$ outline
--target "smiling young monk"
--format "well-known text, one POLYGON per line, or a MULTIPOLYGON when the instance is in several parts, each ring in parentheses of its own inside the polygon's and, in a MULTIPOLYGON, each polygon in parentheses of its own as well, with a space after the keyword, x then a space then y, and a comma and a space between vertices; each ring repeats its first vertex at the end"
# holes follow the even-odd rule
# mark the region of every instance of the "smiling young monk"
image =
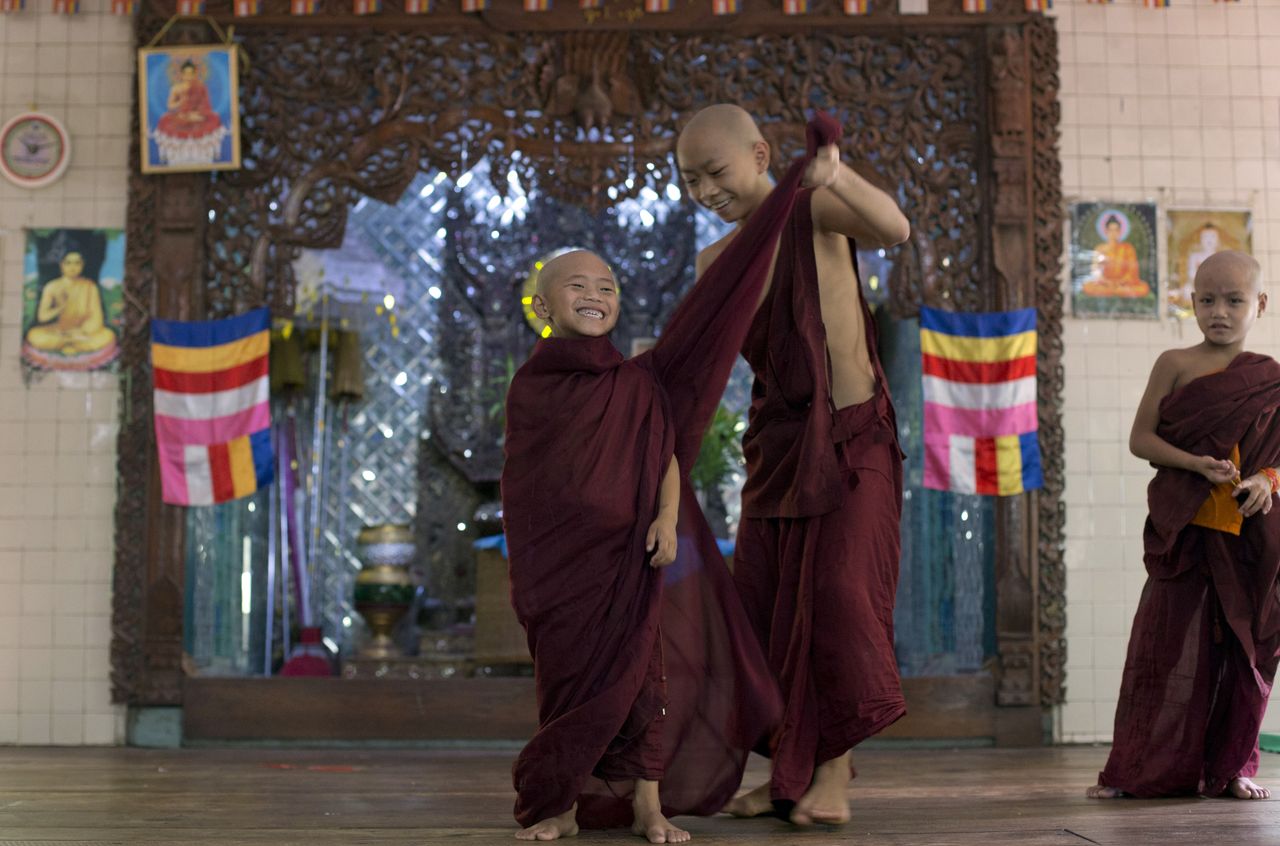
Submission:
POLYGON ((1267 305, 1258 263, 1246 254, 1227 250, 1210 256, 1200 265, 1194 280, 1194 310, 1204 340, 1193 347, 1166 351, 1157 359, 1133 423, 1130 451, 1158 469, 1148 489, 1149 514, 1143 535, 1148 576, 1133 623, 1116 714, 1113 749, 1090 798, 1226 795, 1241 799, 1266 799, 1271 791, 1251 781, 1259 765, 1258 736, 1280 656, 1280 510, 1272 508, 1280 480, 1280 365, 1270 357, 1244 351, 1246 336, 1267 305))
MULTIPOLYGON (((840 161, 838 147, 830 143, 809 166, 806 184, 779 239, 768 246, 777 254, 760 307, 742 350, 755 375, 750 420, 742 442, 747 466, 733 576, 782 692, 786 711, 769 750, 773 761, 771 782, 730 803, 725 810, 742 817, 778 812, 797 824, 845 822, 850 816, 846 791, 852 774, 851 749, 906 713, 893 649, 893 613, 899 564, 902 467, 894 411, 877 352, 871 315, 860 293, 854 251, 892 245, 908 238, 909 225, 894 201, 840 161)), ((770 149, 748 113, 724 103, 698 112, 680 135, 677 155, 682 176, 693 199, 739 227, 698 256, 701 270, 749 236, 742 223, 751 220, 770 193, 770 149)))
MULTIPOLYGON (((553 329, 516 374, 507 397, 506 461, 501 483, 514 606, 527 634, 535 669, 540 728, 513 766, 521 840, 551 840, 577 833, 579 827, 626 826, 653 843, 685 842, 690 835, 668 821, 673 814, 715 814, 739 785, 747 753, 772 727, 780 710, 778 697, 723 560, 686 480, 755 310, 768 271, 771 249, 795 202, 804 167, 798 162, 745 226, 745 237, 703 273, 650 352, 625 360, 607 337, 619 318, 618 288, 610 268, 594 253, 573 250, 542 267, 532 307, 553 329)), ((813 148, 833 140, 839 129, 821 118, 812 126, 813 148)))

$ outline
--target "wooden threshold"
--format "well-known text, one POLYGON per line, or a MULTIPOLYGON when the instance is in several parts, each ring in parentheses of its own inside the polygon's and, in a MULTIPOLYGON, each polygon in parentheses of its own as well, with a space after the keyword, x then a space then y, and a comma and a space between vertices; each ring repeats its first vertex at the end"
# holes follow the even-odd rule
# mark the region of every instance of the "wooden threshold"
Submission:
MULTIPOLYGON (((307 678, 236 679, 226 678, 187 678, 183 693, 183 733, 185 741, 459 741, 526 740, 536 727, 534 680, 529 678, 482 678, 431 680, 307 678)), ((877 736, 886 739, 989 741, 998 745, 1031 746, 1042 743, 1040 709, 995 707, 994 680, 987 674, 960 677, 904 679, 909 714, 877 736)))

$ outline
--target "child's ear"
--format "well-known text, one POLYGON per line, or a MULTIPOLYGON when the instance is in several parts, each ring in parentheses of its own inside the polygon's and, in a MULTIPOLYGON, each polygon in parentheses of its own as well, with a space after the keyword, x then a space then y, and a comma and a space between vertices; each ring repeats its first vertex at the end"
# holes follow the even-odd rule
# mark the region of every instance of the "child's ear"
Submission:
POLYGON ((534 294, 531 303, 535 314, 542 320, 547 320, 549 316, 549 310, 545 299, 539 294, 534 294))
POLYGON ((1268 302, 1268 298, 1266 292, 1260 292, 1258 300, 1258 315, 1261 316, 1265 311, 1268 302))
POLYGON ((753 154, 758 174, 764 174, 769 168, 771 160, 771 150, 767 142, 762 140, 756 142, 753 146, 753 154))

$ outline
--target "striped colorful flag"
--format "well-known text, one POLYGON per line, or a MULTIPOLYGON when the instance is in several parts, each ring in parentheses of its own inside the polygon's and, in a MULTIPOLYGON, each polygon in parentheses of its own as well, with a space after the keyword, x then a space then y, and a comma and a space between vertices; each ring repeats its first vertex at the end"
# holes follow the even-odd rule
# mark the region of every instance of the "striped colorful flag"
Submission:
POLYGON ((803 15, 809 13, 809 0, 783 0, 783 13, 787 15, 803 15))
POLYGON ((646 13, 665 13, 672 11, 672 0, 644 0, 644 9, 646 13))
POLYGON ((603 8, 603 0, 579 0, 579 8, 582 10, 590 10, 603 8))
POLYGON ((318 9, 319 0, 290 0, 290 14, 294 16, 308 16, 316 14, 318 9))
POLYGON ((233 7, 233 13, 235 17, 250 17, 259 15, 261 11, 261 0, 234 0, 233 7))
POLYGON ((523 0, 523 9, 527 12, 536 12, 549 11, 551 8, 551 0, 523 0))
POLYGON ((271 317, 265 307, 237 317, 205 322, 151 320, 154 393, 154 417, 164 502, 176 505, 210 505, 249 495, 272 482, 274 460, 270 432, 268 357, 271 317))
POLYGON ((1148 8, 1166 8, 1170 6, 1170 0, 1144 0, 1144 6, 1148 8))
POLYGON ((206 4, 205 0, 177 0, 176 7, 176 14, 180 16, 201 16, 205 15, 206 9, 206 4))
POLYGON ((465 13, 473 13, 487 10, 489 7, 490 0, 461 0, 461 11, 465 13))
POLYGON ((963 0, 963 11, 967 13, 985 13, 989 11, 989 0, 963 0))
POLYGON ((79 0, 53 0, 52 9, 54 14, 73 15, 78 14, 80 10, 80 4, 79 0))
POLYGON ((1025 9, 1029 12, 1045 12, 1051 10, 1053 6, 1052 0, 1025 0, 1025 9))
POLYGON ((371 15, 380 13, 382 9, 382 0, 352 0, 352 10, 354 15, 361 16, 371 15))
POLYGON ((1092 4, 1107 5, 1112 4, 1115 0, 1086 0, 1086 4, 1092 4))
POLYGON ((111 13, 120 16, 128 16, 134 14, 136 8, 136 4, 135 0, 111 0, 111 13))
POLYGON ((404 8, 405 14, 426 14, 434 11, 434 0, 405 0, 404 8))
POLYGON ((741 10, 741 0, 712 0, 712 7, 713 15, 729 15, 738 14, 741 10))
POLYGON ((1043 485, 1038 435, 1036 364, 1036 309, 984 314, 960 314, 924 307, 920 316, 924 410, 925 488, 1002 496, 1039 488, 1043 485))
POLYGON ((844 0, 843 8, 846 15, 854 16, 855 15, 866 15, 869 11, 869 4, 868 0, 844 0))
POLYGON ((7 13, 21 11, 25 10, 26 6, 26 0, 0 0, 0 13, 7 13))

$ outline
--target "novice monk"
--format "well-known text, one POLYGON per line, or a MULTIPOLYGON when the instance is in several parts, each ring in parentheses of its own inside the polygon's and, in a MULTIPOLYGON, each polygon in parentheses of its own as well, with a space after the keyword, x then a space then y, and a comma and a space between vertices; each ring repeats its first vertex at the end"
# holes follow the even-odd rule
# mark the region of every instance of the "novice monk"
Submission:
MULTIPOLYGON (((794 204, 804 165, 798 163, 746 226, 747 236, 704 273, 652 350, 625 361, 607 337, 618 318, 617 287, 607 265, 591 252, 574 251, 547 263, 540 272, 533 308, 553 329, 517 373, 508 394, 506 455, 502 488, 514 607, 527 632, 537 680, 540 728, 513 766, 521 840, 548 840, 577 833, 578 827, 627 826, 654 843, 684 842, 690 836, 667 821, 668 814, 715 814, 739 785, 747 753, 772 727, 782 706, 711 534, 686 479, 745 335, 769 270, 770 249, 794 204)), ((821 119, 814 128, 828 144, 839 128, 821 119)))
POLYGON ((1280 510, 1271 508, 1280 480, 1280 364, 1266 356, 1243 351, 1246 335, 1267 304, 1258 263, 1246 254, 1229 250, 1205 258, 1194 279, 1194 309, 1204 340, 1192 348, 1165 351, 1156 361, 1129 437, 1131 452, 1158 468, 1148 490, 1149 516, 1143 534, 1148 577, 1134 618, 1116 715, 1112 753, 1089 797, 1203 795, 1265 800, 1271 793, 1251 780, 1258 768, 1260 727, 1280 655, 1280 604, 1276 582, 1280 569, 1280 510))
MULTIPOLYGON (((850 749, 906 713, 893 648, 892 622, 899 562, 902 469, 893 408, 877 353, 870 313, 861 296, 854 247, 885 247, 907 239, 910 227, 892 199, 840 162, 835 144, 822 148, 805 177, 816 189, 802 192, 778 244, 771 279, 743 349, 755 375, 749 425, 743 441, 747 470, 734 566, 735 582, 783 692, 785 712, 772 746, 772 781, 730 803, 725 810, 743 817, 778 811, 796 824, 841 823, 850 819, 846 791, 852 773, 850 749)), ((734 105, 716 105, 699 112, 684 129, 678 144, 679 166, 689 192, 697 202, 740 227, 698 256, 700 270, 747 236, 742 225, 769 195, 770 150, 749 114, 734 105)))

